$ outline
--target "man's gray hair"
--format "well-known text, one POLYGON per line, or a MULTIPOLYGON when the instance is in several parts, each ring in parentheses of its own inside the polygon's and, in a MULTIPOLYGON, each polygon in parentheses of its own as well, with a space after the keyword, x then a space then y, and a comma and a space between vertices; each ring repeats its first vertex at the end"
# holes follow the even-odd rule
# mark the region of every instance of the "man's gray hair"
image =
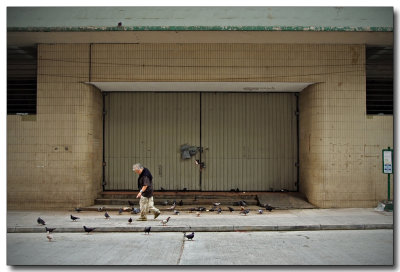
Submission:
POLYGON ((139 170, 144 168, 143 165, 139 164, 141 163, 137 163, 133 165, 133 170, 139 170))

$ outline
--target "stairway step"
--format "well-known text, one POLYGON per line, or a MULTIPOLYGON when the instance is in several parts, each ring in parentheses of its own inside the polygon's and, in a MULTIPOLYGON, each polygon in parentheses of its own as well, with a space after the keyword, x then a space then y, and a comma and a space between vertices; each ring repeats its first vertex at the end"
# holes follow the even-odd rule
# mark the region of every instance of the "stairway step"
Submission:
MULTIPOLYGON (((184 205, 206 205, 210 206, 214 203, 221 203, 221 205, 229 205, 233 206, 238 201, 243 200, 249 205, 257 205, 258 203, 257 199, 200 199, 186 199, 181 201, 183 201, 184 205)), ((95 200, 95 205, 112 205, 129 206, 128 201, 129 200, 137 206, 139 206, 139 199, 103 199, 99 198, 95 200)), ((173 200, 169 199, 155 199, 154 202, 156 206, 161 206, 168 200, 168 207, 172 206, 173 200)), ((179 206, 178 204, 181 199, 176 199, 177 203, 177 206, 179 206)))
MULTIPOLYGON (((80 208, 84 211, 97 211, 101 207, 105 209, 101 212, 107 211, 110 212, 116 212, 122 207, 119 205, 94 205, 92 206, 80 208)), ((184 205, 182 206, 177 206, 177 210, 181 212, 190 212, 190 209, 194 208, 203 207, 207 209, 205 210, 208 210, 213 206, 209 205, 184 205)), ((173 210, 169 209, 169 206, 159 206, 155 205, 161 212, 166 213, 173 213, 173 210)), ((236 211, 240 211, 240 207, 231 205, 220 205, 221 208, 223 212, 228 212, 228 206, 232 207, 236 211)), ((260 207, 256 205, 247 205, 246 208, 251 210, 252 211, 256 211, 261 208, 260 207)), ((132 212, 129 210, 127 210, 122 213, 125 214, 129 214, 132 212)))
MULTIPOLYGON (((256 199, 258 194, 250 193, 242 193, 220 192, 215 193, 209 192, 193 192, 187 191, 189 192, 154 192, 154 199, 168 199, 175 200, 195 199, 193 198, 200 199, 240 199, 244 200, 249 199, 256 199)), ((138 192, 104 192, 99 194, 99 199, 135 199, 138 192)))

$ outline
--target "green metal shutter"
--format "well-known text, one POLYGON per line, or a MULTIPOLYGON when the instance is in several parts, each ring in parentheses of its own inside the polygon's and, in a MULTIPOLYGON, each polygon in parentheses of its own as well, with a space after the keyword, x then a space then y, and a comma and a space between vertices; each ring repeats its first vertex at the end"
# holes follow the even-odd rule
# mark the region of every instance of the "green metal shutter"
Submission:
POLYGON ((168 190, 180 190, 186 187, 189 190, 199 190, 199 177, 198 170, 194 165, 193 160, 182 160, 180 150, 181 144, 199 145, 200 114, 199 103, 199 94, 191 93, 128 93, 110 93, 106 96, 105 139, 105 156, 106 166, 105 170, 106 190, 137 190, 137 175, 132 172, 132 164, 140 162, 152 172, 154 179, 154 189, 158 190, 162 187, 168 190))
POLYGON ((287 189, 292 191, 296 190, 297 174, 297 139, 296 98, 294 93, 206 93, 202 95, 202 144, 205 149, 201 159, 206 163, 206 168, 202 172, 202 190, 207 191, 227 191, 238 188, 242 191, 262 191, 287 189))

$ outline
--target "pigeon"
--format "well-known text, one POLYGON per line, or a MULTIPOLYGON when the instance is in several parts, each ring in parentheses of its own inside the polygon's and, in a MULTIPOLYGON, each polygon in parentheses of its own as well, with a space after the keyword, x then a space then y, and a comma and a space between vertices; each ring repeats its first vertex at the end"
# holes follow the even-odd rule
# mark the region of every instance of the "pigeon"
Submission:
POLYGON ((181 200, 180 199, 179 206, 183 206, 183 201, 181 200))
POLYGON ((213 203, 214 206, 218 206, 222 203, 213 203))
POLYGON ((235 210, 231 207, 228 207, 229 211, 232 212, 235 210))
POLYGON ((121 207, 118 212, 119 215, 121 215, 123 211, 123 209, 121 207))
POLYGON ((186 235, 186 233, 184 233, 184 237, 188 238, 188 240, 192 240, 194 237, 194 232, 193 232, 190 234, 186 235))
POLYGON ((102 212, 105 208, 106 207, 99 207, 98 210, 98 212, 102 212))
POLYGON ((70 217, 72 221, 76 221, 76 220, 81 218, 77 217, 76 217, 72 215, 70 215, 70 217))
POLYGON ((178 210, 174 210, 174 214, 177 215, 181 214, 180 213, 178 210))
POLYGON ((51 242, 52 238, 53 240, 53 235, 48 231, 46 236, 49 242, 51 242))
POLYGON ((187 190, 186 186, 185 189, 184 187, 182 191, 184 192, 188 191, 187 190))
POLYGON ((88 234, 96 229, 97 228, 91 228, 84 226, 83 227, 85 231, 86 233, 87 231, 87 235, 88 234))
POLYGON ((214 212, 215 211, 215 207, 212 207, 212 208, 207 211, 214 212))
POLYGON ((164 226, 167 224, 170 218, 171 217, 166 217, 168 218, 161 221, 161 222, 163 225, 164 226))
POLYGON ((222 210, 221 208, 218 208, 217 212, 219 213, 217 214, 221 214, 222 210))
POLYGON ((131 214, 136 214, 140 213, 140 209, 138 208, 133 208, 131 212, 131 214))
POLYGON ((168 205, 168 201, 167 200, 163 202, 163 205, 166 206, 168 205))
POLYGON ((132 218, 129 218, 128 221, 130 225, 132 222, 132 218))
POLYGON ((266 210, 270 212, 274 209, 276 208, 269 205, 271 204, 266 204, 265 206, 266 210))
POLYGON ((45 227, 46 232, 52 233, 56 228, 51 228, 45 227))
POLYGON ((247 203, 246 202, 241 200, 240 202, 239 200, 240 206, 247 206, 247 203))
POLYGON ((261 209, 259 209, 258 212, 259 214, 263 214, 263 210, 261 209))
POLYGON ((81 213, 82 209, 78 207, 74 209, 76 210, 75 211, 79 213, 80 211, 81 213))
POLYGON ((195 209, 197 208, 193 208, 193 207, 189 209, 190 214, 191 213, 197 210, 195 209))
POLYGON ((199 207, 198 206, 197 211, 204 211, 207 209, 203 207, 199 207))
POLYGON ((146 226, 144 230, 145 234, 147 233, 149 235, 151 228, 151 226, 147 227, 146 226))
POLYGON ((110 219, 111 218, 109 214, 108 215, 107 210, 104 215, 105 217, 105 219, 110 219))
POLYGON ((167 191, 162 187, 159 189, 162 191, 167 191))
POLYGON ((235 188, 237 189, 234 191, 239 192, 239 188, 235 188))
POLYGON ((37 222, 38 224, 45 225, 45 222, 42 218, 38 217, 37 222))
POLYGON ((132 207, 133 206, 136 204, 134 203, 129 200, 128 201, 128 205, 132 207))
POLYGON ((171 210, 174 210, 176 207, 176 203, 175 203, 169 208, 167 209, 171 210))
POLYGON ((245 215, 246 216, 250 211, 250 209, 247 209, 240 212, 240 213, 245 215))

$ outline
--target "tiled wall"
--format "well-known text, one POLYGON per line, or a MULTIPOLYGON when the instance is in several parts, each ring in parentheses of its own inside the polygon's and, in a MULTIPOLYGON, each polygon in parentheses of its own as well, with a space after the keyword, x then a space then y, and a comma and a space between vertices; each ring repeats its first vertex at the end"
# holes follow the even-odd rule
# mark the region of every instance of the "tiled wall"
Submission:
MULTIPOLYGON (((311 203, 323 208, 342 207, 375 207, 378 202, 387 198, 387 175, 382 174, 382 149, 393 146, 393 116, 366 116, 366 97, 364 73, 362 68, 364 63, 364 48, 360 46, 359 50, 353 51, 350 56, 359 55, 358 59, 350 58, 348 67, 360 71, 349 74, 345 73, 338 73, 329 77, 323 82, 309 87, 301 93, 300 98, 300 190, 305 193, 311 203)), ((346 52, 338 52, 333 56, 337 59, 346 59, 346 52)))
POLYGON ((102 98, 99 91, 83 83, 89 81, 266 81, 279 82, 312 82, 316 83, 300 93, 300 190, 306 194, 310 202, 320 207, 372 207, 386 197, 387 177, 381 172, 381 149, 393 145, 393 116, 367 116, 365 105, 365 47, 361 45, 295 44, 94 44, 90 55, 90 44, 54 44, 39 46, 38 93, 37 115, 32 117, 8 116, 7 133, 8 148, 7 152, 8 204, 9 208, 40 208, 74 206, 90 204, 101 189, 102 127, 102 98))
POLYGON ((101 190, 102 132, 102 97, 99 91, 83 82, 89 81, 89 45, 71 45, 55 44, 55 45, 38 45, 38 71, 37 116, 22 116, 8 115, 7 120, 7 180, 8 208, 39 209, 75 207, 93 204, 96 195, 101 190))

